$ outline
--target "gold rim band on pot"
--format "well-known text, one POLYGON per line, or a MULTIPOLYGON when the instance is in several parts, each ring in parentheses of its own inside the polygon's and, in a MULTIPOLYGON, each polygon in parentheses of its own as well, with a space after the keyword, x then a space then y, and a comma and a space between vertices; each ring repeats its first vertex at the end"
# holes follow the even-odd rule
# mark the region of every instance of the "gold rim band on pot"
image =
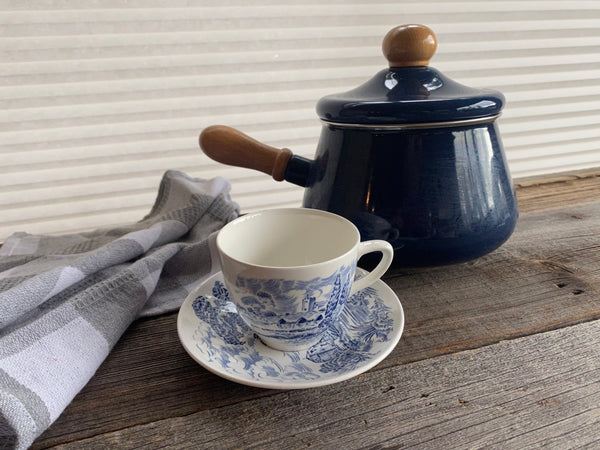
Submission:
POLYGON ((413 123, 407 124, 358 124, 334 122, 321 119, 324 124, 342 128, 365 129, 397 130, 435 128, 442 128, 474 125, 486 123, 495 121, 502 114, 496 114, 496 115, 484 117, 454 121, 436 122, 413 123))

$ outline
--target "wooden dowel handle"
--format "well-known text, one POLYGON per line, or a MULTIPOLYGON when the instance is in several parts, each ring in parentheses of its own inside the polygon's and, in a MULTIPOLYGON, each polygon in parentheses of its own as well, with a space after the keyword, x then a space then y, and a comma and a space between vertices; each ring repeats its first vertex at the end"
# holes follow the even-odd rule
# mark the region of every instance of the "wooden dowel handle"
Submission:
POLYGON ((204 153, 212 159, 224 164, 258 170, 270 175, 277 181, 283 181, 288 162, 292 155, 291 149, 283 148, 279 149, 262 143, 233 128, 221 125, 214 125, 204 129, 199 136, 199 144, 204 153))

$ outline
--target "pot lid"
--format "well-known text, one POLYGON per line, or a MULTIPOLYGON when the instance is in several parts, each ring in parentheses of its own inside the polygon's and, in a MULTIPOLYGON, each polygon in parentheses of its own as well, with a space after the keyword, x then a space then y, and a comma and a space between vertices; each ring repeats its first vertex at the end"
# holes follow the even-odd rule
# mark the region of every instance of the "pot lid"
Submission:
POLYGON ((389 31, 383 41, 382 50, 389 63, 389 68, 380 71, 370 80, 356 88, 346 92, 325 96, 317 104, 317 113, 323 121, 346 124, 383 125, 398 125, 458 121, 498 116, 505 102, 503 94, 496 90, 471 88, 455 82, 428 64, 437 47, 437 40, 432 30, 424 25, 402 25, 389 31))

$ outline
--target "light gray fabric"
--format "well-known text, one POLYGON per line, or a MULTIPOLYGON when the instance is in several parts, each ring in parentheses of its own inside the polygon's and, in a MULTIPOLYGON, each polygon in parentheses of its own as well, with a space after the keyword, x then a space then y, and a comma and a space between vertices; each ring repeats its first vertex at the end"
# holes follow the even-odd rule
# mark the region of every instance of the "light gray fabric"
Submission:
POLYGON ((92 376, 125 330, 135 318, 177 310, 190 291, 219 268, 214 263, 214 238, 221 227, 238 215, 238 207, 229 197, 230 184, 224 179, 199 180, 176 171, 168 171, 163 176, 156 201, 150 213, 139 222, 123 227, 62 236, 36 236, 20 233, 10 236, 0 250, 0 449, 27 448, 59 415, 92 376))

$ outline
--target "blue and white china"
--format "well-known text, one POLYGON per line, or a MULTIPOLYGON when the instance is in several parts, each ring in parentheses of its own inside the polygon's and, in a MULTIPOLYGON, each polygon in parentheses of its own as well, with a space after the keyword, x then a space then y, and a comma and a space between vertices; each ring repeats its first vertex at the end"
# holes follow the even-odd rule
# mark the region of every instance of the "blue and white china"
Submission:
POLYGON ((263 279, 238 277, 235 284, 232 288, 242 300, 236 303, 238 314, 266 341, 291 341, 295 348, 302 348, 312 344, 339 315, 347 300, 357 262, 353 261, 350 265, 345 265, 331 275, 307 280, 263 279))
MULTIPOLYGON (((366 371, 381 362, 394 348, 400 339, 404 325, 404 316, 401 304, 393 291, 381 279, 349 297, 340 315, 332 322, 319 341, 306 350, 287 352, 277 350, 265 345, 240 317, 223 282, 223 275, 219 272, 193 291, 185 300, 180 310, 177 322, 178 334, 184 348, 193 359, 208 370, 226 379, 246 385, 275 389, 299 389, 321 386, 346 380, 366 371)), ((356 273, 366 274, 361 268, 356 273)))
POLYGON ((392 29, 383 40, 383 51, 389 65, 361 85, 348 91, 325 96, 318 101, 316 108, 322 123, 321 136, 313 160, 296 155, 286 148, 275 148, 258 142, 238 131, 224 126, 207 127, 200 135, 200 146, 208 156, 222 163, 261 170, 279 181, 285 180, 306 188, 302 206, 334 212, 351 220, 359 229, 363 240, 378 239, 388 240, 395 250, 394 264, 398 266, 434 266, 466 261, 491 252, 507 240, 514 230, 518 215, 517 203, 496 120, 500 115, 505 103, 503 94, 495 90, 472 88, 459 84, 428 64, 438 45, 433 30, 421 25, 406 25, 392 29))
POLYGON ((226 287, 241 319, 268 345, 278 350, 291 351, 304 349, 314 344, 338 317, 349 295, 370 285, 384 274, 393 259, 393 250, 390 244, 381 240, 360 242, 360 234, 354 225, 343 217, 324 211, 300 208, 284 208, 263 211, 243 216, 227 224, 218 234, 216 242, 226 287), (370 252, 381 252, 383 256, 376 268, 363 278, 353 282, 358 258, 370 252))

